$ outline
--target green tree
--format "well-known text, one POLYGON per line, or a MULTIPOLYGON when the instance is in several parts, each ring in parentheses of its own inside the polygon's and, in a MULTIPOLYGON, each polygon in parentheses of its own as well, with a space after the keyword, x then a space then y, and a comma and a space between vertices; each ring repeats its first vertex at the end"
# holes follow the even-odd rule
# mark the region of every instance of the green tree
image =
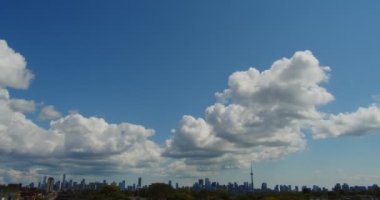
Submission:
POLYGON ((174 195, 174 189, 170 186, 164 183, 154 183, 150 185, 147 192, 149 198, 152 199, 166 199, 174 195))
POLYGON ((128 200, 128 194, 120 190, 117 186, 113 185, 108 185, 110 186, 105 186, 99 190, 95 191, 91 190, 87 190, 79 191, 75 194, 76 199, 85 200, 128 200))

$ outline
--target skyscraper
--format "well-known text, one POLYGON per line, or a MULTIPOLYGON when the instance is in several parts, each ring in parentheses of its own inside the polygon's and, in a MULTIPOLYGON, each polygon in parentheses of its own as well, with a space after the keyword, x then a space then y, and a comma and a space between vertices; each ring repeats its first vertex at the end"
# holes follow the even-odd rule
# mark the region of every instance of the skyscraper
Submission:
POLYGON ((66 180, 65 180, 66 178, 66 174, 63 174, 63 176, 61 186, 61 190, 64 190, 66 186, 66 180))
POLYGON ((54 187, 54 178, 53 177, 49 177, 48 180, 46 190, 46 192, 52 192, 54 187))
POLYGON ((43 177, 42 188, 40 189, 46 189, 47 181, 47 176, 45 176, 43 177))
POLYGON ((205 178, 205 188, 208 189, 210 188, 211 184, 210 179, 209 178, 205 178))
POLYGON ((204 185, 204 180, 203 179, 199 179, 198 182, 199 185, 202 189, 204 185))
POLYGON ((142 184, 142 178, 140 176, 138 179, 138 183, 137 187, 140 188, 141 188, 142 184))
POLYGON ((264 192, 268 191, 267 190, 267 183, 263 182, 261 187, 261 191, 264 192))
POLYGON ((82 179, 81 183, 80 184, 80 188, 83 189, 84 189, 86 184, 85 183, 85 179, 82 179))
POLYGON ((124 190, 126 185, 126 181, 124 179, 123 181, 119 183, 119 188, 122 190, 124 190))

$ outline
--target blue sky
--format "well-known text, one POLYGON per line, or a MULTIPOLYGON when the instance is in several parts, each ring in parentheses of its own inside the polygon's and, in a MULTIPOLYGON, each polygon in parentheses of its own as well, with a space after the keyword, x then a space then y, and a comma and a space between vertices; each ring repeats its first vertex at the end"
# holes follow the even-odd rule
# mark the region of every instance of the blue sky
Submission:
MULTIPOLYGON (((204 118, 206 108, 215 103, 215 92, 221 92, 228 87, 228 76, 237 71, 246 71, 251 66, 261 71, 269 69, 273 62, 284 57, 291 58, 296 51, 310 50, 322 66, 330 66, 329 81, 320 83, 336 99, 324 105, 317 105, 318 111, 332 114, 354 112, 360 107, 367 107, 377 102, 375 96, 379 94, 378 73, 378 53, 380 49, 380 28, 376 25, 380 17, 378 13, 380 5, 377 1, 354 2, 342 1, 238 1, 115 1, 111 2, 99 1, 20 1, 0 0, 0 38, 7 42, 8 46, 25 57, 27 66, 35 76, 26 90, 3 86, 8 90, 12 98, 32 100, 40 107, 51 104, 64 117, 74 110, 85 117, 94 116, 116 124, 124 122, 141 125, 146 128, 155 130, 155 135, 149 138, 160 147, 165 148, 165 141, 172 137, 171 129, 178 129, 182 115, 189 115, 204 118)), ((304 131, 307 143, 305 148, 280 158, 258 161, 255 165, 257 185, 266 180, 271 187, 275 184, 317 184, 329 186, 336 182, 348 182, 354 184, 380 183, 380 173, 376 170, 380 164, 376 156, 379 151, 379 129, 370 129, 370 134, 346 135, 315 140, 310 130, 304 131)), ((206 174, 216 180, 241 182, 249 180, 247 169, 243 167, 218 174, 206 174)), ((50 121, 38 119, 39 111, 24 114, 40 127, 48 130, 50 121)), ((144 178, 153 181, 170 179, 165 175, 147 175, 143 173, 144 178)), ((162 158, 160 167, 164 168, 179 158, 162 158)), ((14 168, 23 173, 28 167, 1 166, 5 172, 14 168)), ((141 176, 138 171, 128 172, 127 177, 141 176)), ((181 183, 188 183, 197 178, 177 179, 181 183)), ((11 180, 11 176, 3 175, 4 181, 11 180)), ((4 150, 2 160, 8 159, 4 150)), ((37 170, 33 177, 43 173, 37 170)), ((95 175, 83 174, 90 177, 95 175)))

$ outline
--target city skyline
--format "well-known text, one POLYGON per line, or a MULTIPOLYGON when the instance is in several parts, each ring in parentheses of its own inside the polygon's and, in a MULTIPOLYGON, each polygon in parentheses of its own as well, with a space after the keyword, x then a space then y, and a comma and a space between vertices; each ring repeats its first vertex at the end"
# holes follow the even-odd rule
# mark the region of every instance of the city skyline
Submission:
MULTIPOLYGON (((211 180, 207 177, 199 179, 191 185, 180 185, 177 181, 174 185, 170 179, 166 182, 168 183, 162 182, 142 184, 142 177, 138 177, 138 180, 128 182, 124 179, 119 182, 114 180, 111 182, 107 182, 107 180, 97 181, 86 181, 84 178, 79 181, 71 178, 66 181, 66 174, 63 174, 62 181, 51 176, 43 176, 41 180, 37 184, 33 182, 25 185, 17 183, 9 183, 7 187, 13 187, 35 189, 39 189, 47 193, 58 192, 65 192, 69 190, 73 191, 78 190, 99 190, 106 186, 113 185, 117 187, 121 190, 136 191, 149 188, 153 184, 166 184, 172 188, 177 190, 180 189, 190 189, 197 192, 204 190, 209 191, 217 190, 219 189, 234 193, 252 193, 261 192, 265 193, 282 192, 326 192, 333 191, 337 192, 341 191, 348 192, 358 192, 379 189, 378 184, 364 185, 350 185, 346 183, 337 183, 329 188, 321 187, 318 185, 289 185, 284 183, 271 186, 266 182, 258 183, 255 187, 251 181, 251 184, 247 181, 241 183, 234 181, 230 181, 226 183, 221 183, 217 180, 211 180)), ((0 185, 1 186, 7 186, 5 185, 0 185)))
POLYGON ((380 96, 378 58, 380 50, 380 28, 374 25, 379 17, 380 3, 372 0, 364 3, 323 1, 306 4, 301 1, 281 2, 271 1, 261 2, 243 1, 235 3, 228 1, 191 2, 119 1, 108 3, 96 0, 90 3, 69 1, 54 3, 44 0, 35 3, 0 0, 0 183, 35 182, 46 174, 56 177, 66 174, 91 180, 114 180, 118 177, 130 177, 133 181, 142 176, 146 183, 173 181, 182 185, 189 185, 198 178, 205 177, 225 183, 230 181, 251 182, 257 183, 301 185, 313 184, 328 188, 338 182, 353 185, 368 185, 380 183, 379 160, 376 152, 380 151, 380 96))
POLYGON ((353 197, 364 198, 371 198, 379 196, 380 187, 376 184, 366 186, 354 185, 350 185, 346 183, 337 183, 330 189, 316 185, 308 186, 288 185, 284 184, 280 185, 274 185, 272 189, 265 181, 260 186, 253 189, 253 185, 248 182, 241 184, 237 182, 229 182, 226 184, 221 184, 217 181, 210 180, 208 177, 200 179, 191 186, 181 186, 177 183, 173 184, 171 180, 166 183, 154 183, 147 185, 143 185, 141 176, 136 183, 129 185, 125 181, 108 183, 106 180, 93 182, 88 182, 84 179, 78 182, 72 179, 66 181, 66 174, 63 173, 62 182, 59 180, 55 181, 54 177, 43 176, 43 181, 36 186, 33 182, 27 185, 13 183, 6 185, 0 183, 0 197, 5 198, 28 198, 33 199, 37 198, 60 199, 68 199, 81 198, 92 199, 96 197, 101 199, 106 198, 118 199, 128 197, 147 197, 168 196, 181 198, 178 193, 187 194, 190 199, 195 196, 202 197, 214 196, 217 194, 230 197, 237 196, 257 196, 285 196, 293 198, 316 196, 330 199, 342 196, 348 199, 353 197))

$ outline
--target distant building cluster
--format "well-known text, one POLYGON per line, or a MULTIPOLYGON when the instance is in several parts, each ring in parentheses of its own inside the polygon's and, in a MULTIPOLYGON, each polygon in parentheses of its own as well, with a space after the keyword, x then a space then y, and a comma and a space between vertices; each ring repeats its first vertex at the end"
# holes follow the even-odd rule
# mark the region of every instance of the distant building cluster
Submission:
POLYGON ((338 183, 331 189, 314 185, 311 187, 306 186, 298 187, 300 186, 284 185, 276 185, 271 189, 266 182, 262 182, 261 187, 255 188, 252 183, 246 182, 242 184, 238 184, 237 182, 230 182, 227 184, 220 184, 217 182, 211 182, 209 178, 200 179, 192 185, 192 189, 197 190, 220 190, 218 189, 226 190, 232 192, 269 192, 267 193, 276 192, 317 192, 339 191, 354 192, 358 192, 379 189, 379 186, 376 184, 369 186, 350 186, 346 183, 342 184, 338 183))
POLYGON ((371 190, 379 189, 379 186, 376 184, 375 184, 371 186, 365 187, 367 186, 360 186, 354 185, 356 186, 351 186, 346 183, 340 184, 341 183, 337 183, 332 189, 333 191, 337 191, 354 192, 360 192, 364 191, 371 190))
POLYGON ((215 181, 211 182, 209 178, 204 178, 206 179, 200 179, 196 182, 193 184, 192 189, 197 190, 214 190, 221 189, 230 191, 235 192, 248 192, 252 191, 252 186, 250 183, 246 182, 245 182, 241 185, 235 182, 233 183, 229 183, 226 185, 222 184, 218 184, 220 183, 215 181))
POLYGON ((63 173, 62 180, 55 180, 53 177, 43 176, 42 180, 36 185, 32 183, 23 186, 21 183, 4 185, 0 185, 0 200, 6 200, 31 199, 54 199, 58 192, 72 190, 96 190, 108 185, 113 185, 117 186, 122 190, 128 190, 133 191, 148 187, 142 185, 142 178, 138 177, 137 184, 130 185, 126 185, 126 181, 124 180, 118 183, 115 182, 109 183, 105 180, 101 182, 88 182, 88 184, 84 178, 79 182, 71 180, 66 180, 66 174, 63 173), (8 189, 6 190, 2 188, 8 189), (12 189, 9 191, 7 190, 12 189))
MULTIPOLYGON (((55 181, 53 177, 50 177, 44 176, 41 182, 38 183, 37 188, 40 189, 45 190, 47 193, 52 192, 71 190, 80 190, 87 189, 94 190, 99 189, 107 185, 113 185, 117 186, 122 190, 135 190, 140 189, 148 186, 143 186, 142 183, 142 178, 140 177, 138 178, 137 183, 138 184, 126 185, 126 181, 124 180, 118 183, 114 182, 110 183, 107 183, 106 179, 100 182, 88 182, 87 183, 85 179, 83 179, 79 182, 71 180, 73 179, 67 180, 66 179, 66 174, 63 174, 62 180, 55 181)), ((28 187, 30 188, 34 188, 35 187, 34 183, 30 183, 28 187)))
POLYGON ((209 178, 204 178, 206 179, 200 179, 196 182, 193 184, 192 189, 197 190, 220 190, 218 189, 226 190, 232 192, 298 192, 300 191, 298 187, 299 186, 295 186, 293 190, 291 185, 277 185, 272 189, 268 187, 267 183, 262 183, 260 188, 255 188, 253 184, 248 182, 244 182, 243 184, 239 184, 236 182, 230 182, 227 184, 219 184, 219 182, 211 182, 209 178))

